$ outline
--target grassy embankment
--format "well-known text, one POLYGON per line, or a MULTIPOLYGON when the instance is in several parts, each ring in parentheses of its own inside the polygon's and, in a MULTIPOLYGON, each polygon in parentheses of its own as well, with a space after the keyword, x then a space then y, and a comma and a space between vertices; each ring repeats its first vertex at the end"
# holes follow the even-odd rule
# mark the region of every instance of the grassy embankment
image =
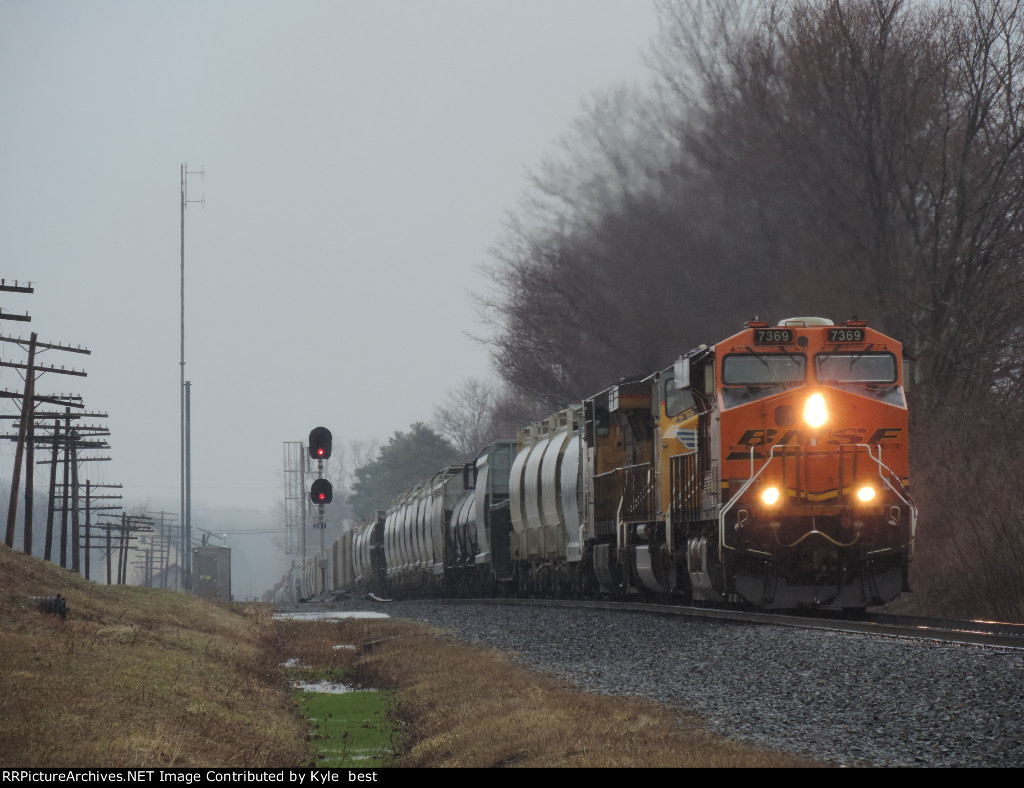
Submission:
POLYGON ((585 694, 553 678, 526 671, 496 651, 462 644, 419 623, 386 619, 325 622, 273 621, 266 607, 219 606, 181 594, 131 587, 100 587, 54 565, 0 547, 0 766, 309 766, 325 746, 341 765, 354 756, 364 725, 333 725, 367 696, 346 694, 309 698, 302 705, 286 674, 335 678, 366 687, 395 690, 383 735, 393 750, 386 763, 401 766, 794 766, 814 763, 733 743, 704 731, 699 719, 644 701, 585 694), (41 612, 30 597, 61 594, 68 601, 68 619, 41 612), (315 701, 320 724, 301 716, 315 701), (332 741, 321 738, 330 727, 340 728, 332 741), (288 659, 305 668, 281 668, 288 659))

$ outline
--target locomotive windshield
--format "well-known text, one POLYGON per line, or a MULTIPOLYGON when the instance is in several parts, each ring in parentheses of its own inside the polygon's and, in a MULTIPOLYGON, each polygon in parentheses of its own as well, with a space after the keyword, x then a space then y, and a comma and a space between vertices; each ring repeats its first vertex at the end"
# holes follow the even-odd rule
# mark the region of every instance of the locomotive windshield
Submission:
POLYGON ((724 385, 755 386, 776 386, 804 382, 806 375, 806 358, 803 354, 783 353, 759 353, 752 351, 749 355, 730 354, 724 358, 722 374, 724 385))
POLYGON ((816 377, 821 382, 846 383, 895 383, 897 379, 896 361, 891 353, 828 353, 816 355, 815 359, 816 377))

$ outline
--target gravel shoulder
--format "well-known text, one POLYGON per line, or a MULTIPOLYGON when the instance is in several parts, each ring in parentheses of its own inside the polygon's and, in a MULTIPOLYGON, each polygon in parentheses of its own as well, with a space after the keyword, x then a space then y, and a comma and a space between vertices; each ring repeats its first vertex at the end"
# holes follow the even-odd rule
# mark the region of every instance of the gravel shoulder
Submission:
POLYGON ((331 607, 384 612, 393 617, 426 621, 465 641, 485 643, 514 655, 524 665, 550 672, 585 689, 613 695, 640 696, 695 711, 705 717, 714 731, 730 737, 845 765, 952 767, 1019 767, 1024 765, 1024 652, 959 646, 658 615, 567 609, 444 603, 432 601, 383 603, 359 599, 337 603, 331 607))

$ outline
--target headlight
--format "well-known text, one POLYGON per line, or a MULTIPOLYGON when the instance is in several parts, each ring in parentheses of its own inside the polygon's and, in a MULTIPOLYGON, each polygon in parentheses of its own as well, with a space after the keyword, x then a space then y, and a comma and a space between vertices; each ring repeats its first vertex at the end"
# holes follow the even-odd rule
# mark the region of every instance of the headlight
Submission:
POLYGON ((805 422, 812 428, 818 428, 824 425, 828 419, 827 407, 823 396, 819 393, 815 393, 810 396, 805 404, 804 415, 805 422))
POLYGON ((874 487, 869 485, 866 485, 859 488, 856 493, 859 500, 864 503, 868 503, 875 499, 876 491, 874 487))
POLYGON ((764 489, 761 494, 761 498, 763 503, 768 506, 773 506, 779 501, 780 495, 780 490, 776 487, 772 486, 764 489))

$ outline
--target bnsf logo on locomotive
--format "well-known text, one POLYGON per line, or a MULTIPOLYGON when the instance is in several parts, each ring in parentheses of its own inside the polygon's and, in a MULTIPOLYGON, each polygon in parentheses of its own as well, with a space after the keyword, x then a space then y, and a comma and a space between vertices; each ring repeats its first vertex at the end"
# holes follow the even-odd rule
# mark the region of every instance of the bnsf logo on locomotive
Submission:
MULTIPOLYGON (((745 431, 735 446, 747 447, 746 450, 730 452, 726 460, 750 459, 750 447, 786 446, 790 445, 803 446, 808 442, 804 429, 790 429, 785 431, 773 429, 750 429, 745 431)), ((835 446, 864 444, 875 445, 898 440, 904 429, 897 427, 885 427, 876 429, 868 438, 868 428, 860 427, 848 427, 834 430, 826 434, 822 445, 835 446)), ((754 457, 763 459, 764 455, 755 449, 754 457)))

